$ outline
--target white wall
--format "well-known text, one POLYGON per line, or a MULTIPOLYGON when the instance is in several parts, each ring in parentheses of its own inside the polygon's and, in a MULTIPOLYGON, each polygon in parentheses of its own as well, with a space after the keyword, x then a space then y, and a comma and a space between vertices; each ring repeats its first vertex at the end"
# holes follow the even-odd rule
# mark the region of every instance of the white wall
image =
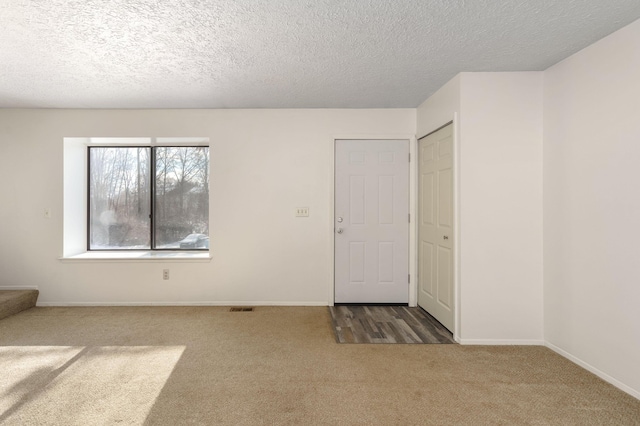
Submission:
POLYGON ((461 240, 461 316, 463 341, 509 341, 515 343, 541 343, 543 339, 542 316, 542 105, 542 72, 519 73, 462 73, 461 78, 460 162, 461 184, 460 226, 461 240))
POLYGON ((457 174, 458 231, 460 315, 458 333, 462 343, 542 343, 542 73, 462 73, 447 84, 418 108, 417 121, 418 136, 422 136, 453 119, 456 112, 457 174))
POLYGON ((420 105, 417 109, 417 129, 416 134, 418 138, 421 138, 446 124, 454 119, 454 115, 460 112, 460 74, 458 74, 420 105))
POLYGON ((413 134, 416 126, 414 109, 388 110, 0 110, 0 224, 0 271, 0 287, 38 286, 41 292, 39 304, 141 303, 247 303, 328 304, 332 282, 330 205, 333 135, 413 134), (212 164, 210 209, 212 261, 204 263, 64 263, 57 259, 62 253, 63 159, 63 138, 85 136, 119 137, 138 136, 202 136, 210 138, 212 164), (294 209, 299 206, 310 207, 310 218, 294 218, 294 209), (171 280, 162 281, 163 268, 171 269, 171 280), (44 208, 52 208, 53 219, 44 219, 44 208))
POLYGON ((640 20, 630 25, 545 71, 544 110, 544 273, 545 338, 551 346, 640 398, 640 79, 640 20))

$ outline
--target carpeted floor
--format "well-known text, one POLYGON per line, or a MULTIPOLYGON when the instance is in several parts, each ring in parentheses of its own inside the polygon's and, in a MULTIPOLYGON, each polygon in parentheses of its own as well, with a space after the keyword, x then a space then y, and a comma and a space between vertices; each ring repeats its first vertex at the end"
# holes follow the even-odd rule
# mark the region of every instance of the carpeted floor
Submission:
POLYGON ((229 312, 228 308, 208 307, 141 307, 133 308, 35 308, 0 321, 0 425, 80 425, 113 424, 178 425, 187 424, 220 425, 334 424, 339 425, 482 425, 490 424, 617 425, 637 425, 640 421, 640 402, 544 347, 435 345, 342 345, 335 343, 327 307, 259 307, 253 312, 229 312))

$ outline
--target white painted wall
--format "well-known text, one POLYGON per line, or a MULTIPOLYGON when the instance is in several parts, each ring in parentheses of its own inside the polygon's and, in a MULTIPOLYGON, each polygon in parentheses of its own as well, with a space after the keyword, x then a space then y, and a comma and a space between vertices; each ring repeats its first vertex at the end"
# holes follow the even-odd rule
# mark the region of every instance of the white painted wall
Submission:
POLYGON ((458 284, 460 304, 457 334, 462 343, 542 343, 542 73, 462 73, 452 80, 418 108, 417 115, 418 136, 422 136, 452 120, 457 112, 456 132, 458 178, 457 195, 459 269, 458 284))
POLYGON ((0 110, 0 234, 0 287, 39 286, 41 304, 196 303, 247 303, 328 304, 332 282, 330 205, 333 135, 413 134, 416 128, 415 109, 381 110, 0 110), (203 263, 122 262, 112 263, 64 263, 57 259, 62 255, 63 159, 63 138, 85 136, 119 137, 144 136, 202 136, 210 138, 212 164, 210 209, 212 261, 203 263), (294 209, 301 206, 310 208, 310 218, 294 218, 294 209), (171 269, 171 280, 162 281, 163 268, 171 269), (53 219, 45 219, 43 211, 52 207, 53 219))
POLYGON ((463 342, 506 341, 514 343, 543 343, 542 246, 542 72, 518 72, 514 73, 465 73, 461 75, 460 165, 461 185, 460 224, 461 246, 460 272, 461 280, 461 318, 463 342))
POLYGON ((447 123, 454 120, 454 115, 460 112, 460 86, 461 74, 458 74, 420 105, 417 109, 417 129, 416 134, 417 138, 421 138, 446 124, 447 123))
POLYGON ((640 73, 640 20, 628 26, 545 71, 544 110, 544 320, 545 338, 550 346, 640 398, 640 73))

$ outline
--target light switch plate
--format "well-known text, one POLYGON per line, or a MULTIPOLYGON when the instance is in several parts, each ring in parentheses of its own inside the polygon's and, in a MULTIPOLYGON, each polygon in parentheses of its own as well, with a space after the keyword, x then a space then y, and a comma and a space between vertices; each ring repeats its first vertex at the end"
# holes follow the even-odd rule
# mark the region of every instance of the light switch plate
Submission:
POLYGON ((296 209, 296 217, 308 217, 309 215, 309 208, 307 207, 299 207, 297 208, 296 209))

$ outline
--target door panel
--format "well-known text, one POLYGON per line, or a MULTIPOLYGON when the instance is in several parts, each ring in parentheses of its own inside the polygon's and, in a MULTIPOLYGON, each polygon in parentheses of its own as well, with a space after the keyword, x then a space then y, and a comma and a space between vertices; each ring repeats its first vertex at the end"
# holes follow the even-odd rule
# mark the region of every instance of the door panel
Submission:
POLYGON ((351 224, 365 224, 365 176, 355 176, 350 176, 349 206, 349 213, 350 211, 349 219, 351 224))
POLYGON ((421 201, 421 223, 425 225, 432 225, 434 222, 433 218, 434 198, 434 177, 433 173, 425 173, 420 177, 421 183, 420 182, 421 194, 420 193, 421 201))
POLYGON ((409 169, 408 164, 409 142, 405 140, 336 140, 335 205, 335 303, 408 303, 408 256, 409 234, 408 212, 409 206, 409 169))
POLYGON ((438 172, 438 202, 437 200, 438 208, 438 224, 442 231, 443 228, 451 229, 452 221, 452 196, 451 192, 452 188, 452 176, 451 169, 443 169, 438 172))
POLYGON ((378 258, 379 260, 378 264, 379 268, 378 281, 381 283, 394 283, 394 262, 395 252, 394 248, 395 242, 379 242, 378 258))
POLYGON ((437 273, 437 278, 438 288, 437 297, 438 303, 447 309, 451 309, 451 293, 449 290, 451 287, 451 250, 446 247, 438 246, 437 273))
POLYGON ((453 297, 453 151, 453 138, 452 125, 449 125, 419 141, 419 210, 419 249, 418 304, 450 330, 453 330, 454 320, 453 297))
POLYGON ((433 261, 434 257, 433 252, 433 244, 422 240, 420 251, 422 254, 420 257, 420 267, 418 273, 421 278, 420 283, 420 290, 430 297, 434 297, 432 273, 433 267, 433 261))
POLYGON ((349 278, 350 282, 355 283, 361 283, 365 281, 365 242, 350 242, 349 259, 349 278))
POLYGON ((393 225, 394 221, 393 213, 394 207, 394 176, 379 176, 378 181, 378 197, 379 219, 379 224, 384 225, 393 225))

